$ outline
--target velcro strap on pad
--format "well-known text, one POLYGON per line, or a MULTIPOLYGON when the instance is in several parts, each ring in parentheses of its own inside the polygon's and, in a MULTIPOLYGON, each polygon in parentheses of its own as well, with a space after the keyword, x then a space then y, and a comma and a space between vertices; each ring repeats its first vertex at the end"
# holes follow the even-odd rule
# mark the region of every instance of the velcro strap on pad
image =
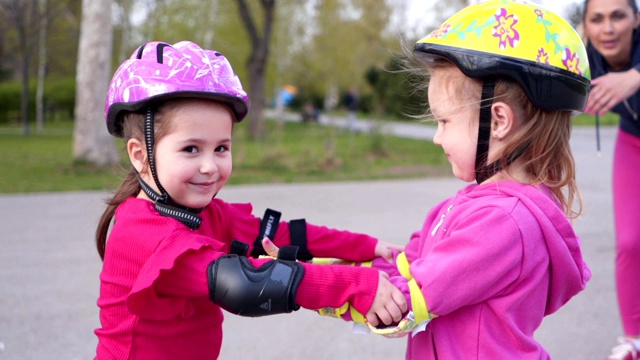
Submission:
POLYGON ((290 261, 296 261, 297 255, 300 249, 296 246, 284 246, 279 248, 277 258, 281 260, 290 261))
POLYGON ((266 237, 270 239, 270 240, 274 240, 280 220, 281 213, 270 208, 266 209, 260 225, 260 231, 254 243, 254 246, 250 256, 257 258, 262 255, 267 255, 267 254, 262 245, 262 240, 266 237))
POLYGON ((299 247, 297 259, 305 262, 309 261, 313 259, 313 255, 309 251, 307 245, 307 238, 306 219, 298 219, 296 220, 291 220, 289 223, 290 237, 291 245, 299 247))
POLYGON ((229 254, 234 254, 240 256, 246 256, 248 252, 249 248, 249 245, 238 240, 234 239, 233 239, 230 245, 230 249, 229 254))

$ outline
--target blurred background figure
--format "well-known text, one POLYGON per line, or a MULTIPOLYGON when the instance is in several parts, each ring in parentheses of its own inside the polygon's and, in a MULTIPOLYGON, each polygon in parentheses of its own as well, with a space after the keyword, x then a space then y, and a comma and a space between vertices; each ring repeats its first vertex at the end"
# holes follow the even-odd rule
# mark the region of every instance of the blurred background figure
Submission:
POLYGON ((585 112, 599 116, 611 111, 620 116, 620 123, 614 150, 612 183, 615 226, 616 256, 615 273, 617 294, 624 336, 618 339, 619 345, 613 348, 612 353, 607 359, 612 360, 637 359, 640 353, 640 289, 637 285, 637 279, 640 274, 640 224, 636 219, 640 210, 640 178, 637 173, 640 166, 640 122, 637 117, 640 110, 640 37, 637 30, 640 19, 635 0, 586 0, 584 3, 583 26, 587 42, 587 48, 592 76, 592 87, 585 112))
POLYGON ((346 128, 350 131, 355 131, 356 123, 356 115, 358 110, 359 104, 359 98, 357 88, 353 87, 349 89, 344 98, 344 105, 347 110, 347 119, 346 128))

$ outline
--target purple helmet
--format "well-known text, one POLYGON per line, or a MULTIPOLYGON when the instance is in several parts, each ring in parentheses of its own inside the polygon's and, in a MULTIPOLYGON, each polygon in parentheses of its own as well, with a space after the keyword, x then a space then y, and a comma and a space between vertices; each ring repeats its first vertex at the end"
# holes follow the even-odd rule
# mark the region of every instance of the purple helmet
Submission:
POLYGON ((173 45, 162 42, 151 42, 143 45, 136 50, 129 59, 122 63, 113 76, 108 90, 105 107, 106 120, 109 133, 118 137, 122 137, 122 113, 138 111, 155 102, 176 98, 200 98, 216 100, 228 105, 234 114, 237 122, 241 121, 248 113, 249 99, 231 65, 223 55, 215 51, 203 49, 193 42, 183 41, 173 45))

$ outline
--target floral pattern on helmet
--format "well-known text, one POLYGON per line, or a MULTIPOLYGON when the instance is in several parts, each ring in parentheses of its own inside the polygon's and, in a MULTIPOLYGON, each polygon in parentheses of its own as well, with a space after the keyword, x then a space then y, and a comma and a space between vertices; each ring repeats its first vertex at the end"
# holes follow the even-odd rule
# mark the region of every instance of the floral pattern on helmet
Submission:
POLYGON ((416 42, 438 45, 443 45, 464 50, 472 50, 487 54, 512 58, 543 64, 572 72, 590 79, 590 72, 585 48, 579 36, 566 20, 541 6, 524 1, 502 0, 489 0, 468 7, 453 16, 424 38, 416 42))
POLYGON ((507 43, 513 48, 517 46, 521 36, 515 27, 518 22, 518 16, 515 14, 509 14, 505 8, 500 8, 495 15, 496 21, 499 23, 493 27, 492 32, 493 36, 499 38, 499 48, 502 50, 506 49, 507 43))

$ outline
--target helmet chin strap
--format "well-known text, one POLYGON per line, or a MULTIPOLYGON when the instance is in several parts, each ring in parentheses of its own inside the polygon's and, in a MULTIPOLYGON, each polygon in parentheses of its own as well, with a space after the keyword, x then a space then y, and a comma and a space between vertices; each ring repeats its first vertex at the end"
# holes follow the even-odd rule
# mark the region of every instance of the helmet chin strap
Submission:
MULTIPOLYGON (((482 89, 480 114, 479 119, 478 139, 476 153, 476 160, 475 165, 476 181, 479 185, 503 169, 503 162, 499 160, 488 165, 488 153, 490 140, 491 120, 491 106, 493 102, 495 83, 495 78, 484 79, 482 89)), ((506 165, 510 165, 523 154, 528 149, 530 142, 525 142, 517 147, 507 156, 506 165)))
POLYGON ((155 161, 153 149, 154 147, 154 112, 152 108, 148 106, 145 116, 144 130, 145 142, 147 153, 148 162, 153 179, 157 187, 161 193, 159 194, 153 189, 138 175, 138 180, 144 193, 154 202, 155 209, 161 214, 165 216, 171 217, 181 222, 191 229, 197 229, 201 225, 202 219, 197 214, 205 208, 195 209, 189 208, 175 203, 161 184, 158 178, 155 166, 155 161))
POLYGON ((500 169, 496 168, 496 162, 490 166, 487 165, 488 159, 488 152, 490 139, 491 121, 491 106, 493 101, 495 85, 495 78, 488 78, 483 81, 480 108, 478 135, 475 165, 476 181, 479 185, 495 174, 500 169))

